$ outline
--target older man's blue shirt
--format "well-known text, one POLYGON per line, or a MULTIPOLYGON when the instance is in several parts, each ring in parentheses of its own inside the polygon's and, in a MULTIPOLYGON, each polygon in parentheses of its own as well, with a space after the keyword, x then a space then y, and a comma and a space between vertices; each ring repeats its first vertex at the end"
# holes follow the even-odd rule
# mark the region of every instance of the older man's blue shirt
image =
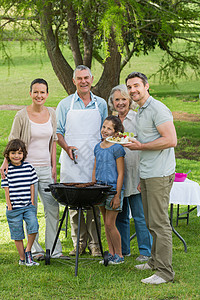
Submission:
POLYGON ((65 132, 65 128, 67 117, 67 115, 70 109, 72 99, 75 94, 75 96, 73 108, 74 110, 83 109, 95 109, 95 101, 97 101, 98 108, 101 116, 101 125, 102 125, 105 118, 107 117, 108 113, 107 105, 106 101, 102 98, 95 95, 91 92, 91 101, 85 108, 85 106, 82 100, 78 95, 77 90, 74 95, 73 93, 69 96, 60 101, 60 102, 57 107, 56 111, 57 125, 57 133, 61 133, 64 137, 65 132))

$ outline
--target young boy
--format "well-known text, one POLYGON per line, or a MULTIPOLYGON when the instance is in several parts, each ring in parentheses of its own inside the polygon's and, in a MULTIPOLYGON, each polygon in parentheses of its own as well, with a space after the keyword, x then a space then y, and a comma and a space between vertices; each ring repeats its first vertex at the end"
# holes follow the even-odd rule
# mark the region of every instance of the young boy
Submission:
POLYGON ((34 266, 40 264, 33 261, 31 252, 31 248, 36 236, 39 227, 37 218, 36 213, 36 209, 34 205, 34 184, 38 181, 36 173, 33 167, 28 162, 24 162, 27 155, 26 146, 22 141, 18 139, 14 139, 9 142, 4 152, 4 156, 8 161, 9 165, 7 175, 6 173, 6 178, 1 181, 1 187, 5 189, 6 205, 7 203, 6 215, 9 226, 11 237, 11 239, 15 240, 15 244, 20 256, 19 265, 34 266), (28 240, 26 249, 24 251, 23 239, 25 238, 23 226, 23 220, 25 221, 27 229, 28 235, 28 240))

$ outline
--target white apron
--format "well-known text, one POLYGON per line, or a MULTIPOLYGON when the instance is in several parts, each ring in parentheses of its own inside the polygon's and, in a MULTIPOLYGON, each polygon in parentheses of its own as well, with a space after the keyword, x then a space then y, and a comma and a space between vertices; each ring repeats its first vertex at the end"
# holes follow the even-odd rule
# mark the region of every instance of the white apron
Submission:
POLYGON ((95 101, 95 109, 73 109, 75 97, 74 94, 71 104, 69 112, 68 111, 65 127, 65 140, 68 146, 74 146, 78 148, 75 153, 78 156, 76 160, 77 160, 78 164, 75 164, 73 160, 71 160, 66 152, 62 149, 60 160, 61 164, 60 177, 60 183, 73 182, 90 182, 92 179, 92 173, 94 165, 94 148, 97 143, 101 140, 100 130, 101 126, 101 116, 98 108, 97 101, 95 101))

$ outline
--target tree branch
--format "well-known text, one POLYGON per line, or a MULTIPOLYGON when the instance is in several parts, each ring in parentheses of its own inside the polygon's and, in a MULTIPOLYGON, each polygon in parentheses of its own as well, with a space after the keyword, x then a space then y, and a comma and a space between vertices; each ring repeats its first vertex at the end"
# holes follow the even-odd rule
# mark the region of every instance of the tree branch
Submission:
MULTIPOLYGON (((190 42, 199 44, 200 42, 200 41, 199 41, 195 39, 190 39, 186 37, 176 34, 172 35, 173 34, 168 34, 167 32, 167 34, 163 32, 163 36, 170 37, 178 39, 180 39, 190 42)), ((159 33, 153 32, 149 30, 145 30, 145 29, 141 31, 148 33, 150 35, 154 36, 158 36, 161 34, 159 33)))
POLYGON ((75 87, 71 79, 72 79, 73 71, 71 67, 67 62, 62 54, 58 44, 57 41, 58 40, 55 36, 52 27, 52 3, 49 2, 48 4, 43 6, 39 14, 41 28, 41 32, 42 32, 45 45, 50 59, 54 70, 58 78, 63 86, 67 92, 71 94, 75 91, 75 87))
POLYGON ((104 69, 102 74, 98 82, 94 88, 93 89, 94 93, 98 94, 96 95, 101 95, 103 98, 107 100, 111 90, 113 87, 119 84, 120 73, 120 69, 121 55, 118 50, 118 46, 115 41, 115 37, 114 30, 112 27, 110 38, 108 42, 109 46, 109 51, 110 55, 106 60, 104 64, 104 69))
POLYGON ((84 53, 83 64, 89 67, 90 69, 91 67, 92 59, 93 43, 93 37, 88 30, 84 30, 83 34, 82 32, 83 39, 84 49, 84 53))
POLYGON ((83 60, 81 54, 78 38, 78 26, 76 20, 76 15, 71 4, 69 4, 68 7, 67 15, 68 29, 68 35, 69 41, 71 48, 72 53, 74 60, 76 66, 79 65, 83 64, 83 60))
POLYGON ((93 57, 103 66, 104 65, 104 61, 102 57, 101 55, 100 57, 100 55, 96 49, 93 49, 93 57))
POLYGON ((120 70, 122 70, 128 62, 129 62, 135 51, 135 49, 134 44, 132 48, 132 49, 127 52, 127 54, 121 63, 120 70))

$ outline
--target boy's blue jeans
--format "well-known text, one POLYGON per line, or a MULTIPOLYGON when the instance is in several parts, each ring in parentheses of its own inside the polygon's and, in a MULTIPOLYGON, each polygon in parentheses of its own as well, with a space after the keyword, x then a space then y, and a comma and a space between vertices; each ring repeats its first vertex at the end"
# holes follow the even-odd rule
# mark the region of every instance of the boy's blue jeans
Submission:
POLYGON ((137 239, 139 251, 141 255, 151 256, 152 237, 147 228, 145 220, 142 201, 140 192, 139 194, 132 195, 128 197, 124 197, 123 202, 123 211, 118 214, 116 221, 116 225, 119 231, 121 236, 122 250, 122 255, 126 255, 130 254, 130 210, 131 208, 131 214, 134 220, 137 239), (130 209, 129 208, 130 205, 130 209))
POLYGON ((36 208, 31 203, 30 205, 15 209, 11 210, 6 209, 6 214, 9 226, 12 241, 13 240, 23 240, 25 237, 23 225, 23 220, 25 221, 27 229, 28 234, 37 233, 39 227, 37 218, 36 213, 36 208))

